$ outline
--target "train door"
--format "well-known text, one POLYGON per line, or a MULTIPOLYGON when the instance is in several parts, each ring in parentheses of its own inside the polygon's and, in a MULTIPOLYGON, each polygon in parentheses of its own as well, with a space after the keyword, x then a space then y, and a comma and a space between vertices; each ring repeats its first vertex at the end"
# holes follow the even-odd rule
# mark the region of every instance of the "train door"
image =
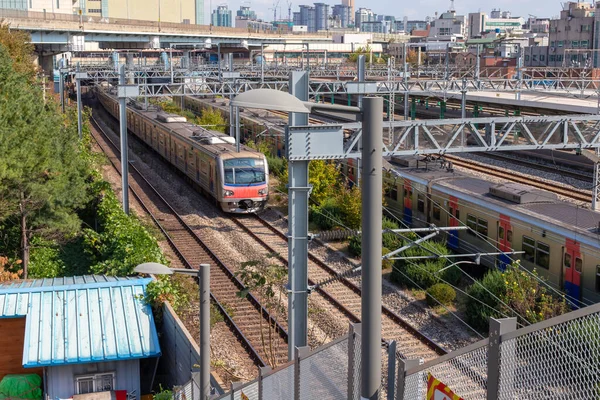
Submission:
MULTIPOLYGON (((458 199, 453 196, 449 196, 449 227, 458 227, 460 218, 458 207, 458 199)), ((459 247, 459 243, 458 230, 450 230, 448 235, 447 244, 450 248, 457 250, 459 247)))
POLYGON ((582 270, 583 266, 582 257, 580 249, 580 244, 570 239, 566 239, 566 244, 565 244, 563 260, 564 280, 564 291, 570 296, 578 300, 581 300, 581 292, 580 287, 582 270))
MULTIPOLYGON (((510 217, 504 215, 500 215, 498 226, 498 247, 501 252, 508 252, 512 251, 512 241, 513 236, 512 227, 510 221, 510 217)), ((503 272, 512 262, 511 257, 508 255, 503 253, 498 256, 498 266, 503 272)))
POLYGON ((405 178, 403 186, 404 187, 403 196, 404 207, 403 216, 403 222, 410 226, 411 226, 413 221, 412 204, 412 194, 413 194, 411 181, 405 178))

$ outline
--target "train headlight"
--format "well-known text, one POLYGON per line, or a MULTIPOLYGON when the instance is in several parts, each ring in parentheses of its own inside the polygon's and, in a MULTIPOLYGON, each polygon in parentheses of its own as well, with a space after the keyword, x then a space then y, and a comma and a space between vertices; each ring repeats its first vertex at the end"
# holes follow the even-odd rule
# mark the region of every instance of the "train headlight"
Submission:
POLYGON ((258 194, 263 196, 267 194, 268 193, 268 189, 267 188, 263 188, 263 189, 258 190, 258 194))
POLYGON ((234 192, 230 190, 225 190, 224 192, 224 196, 233 196, 234 194, 234 192))

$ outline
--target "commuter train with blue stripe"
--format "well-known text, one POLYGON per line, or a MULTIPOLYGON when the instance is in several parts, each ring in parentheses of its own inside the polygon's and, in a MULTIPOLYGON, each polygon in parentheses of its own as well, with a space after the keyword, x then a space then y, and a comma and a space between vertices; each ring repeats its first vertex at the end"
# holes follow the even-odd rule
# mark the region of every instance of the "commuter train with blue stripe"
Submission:
MULTIPOLYGON (((155 108, 146 110, 132 102, 127 108, 127 122, 128 130, 159 154, 164 159, 176 168, 201 191, 214 199, 225 213, 253 213, 263 209, 268 200, 269 190, 269 174, 267 160, 263 154, 245 146, 239 146, 241 151, 237 152, 234 138, 187 122, 185 117, 165 113, 155 108)), ((115 118, 119 119, 119 105, 117 97, 98 87, 95 92, 102 106, 115 118)))
POLYGON ((413 227, 425 227, 431 225, 450 227, 467 226, 469 230, 451 230, 440 236, 453 251, 467 254, 500 253, 499 255, 481 257, 481 263, 489 267, 505 268, 512 260, 519 260, 525 268, 534 269, 552 285, 565 291, 571 302, 600 302, 600 213, 565 200, 560 200, 556 194, 516 183, 494 183, 475 176, 436 167, 432 168, 417 167, 402 160, 398 160, 402 167, 393 161, 387 168, 385 198, 388 209, 407 225, 413 227), (520 251, 525 253, 509 255, 503 252, 520 251))

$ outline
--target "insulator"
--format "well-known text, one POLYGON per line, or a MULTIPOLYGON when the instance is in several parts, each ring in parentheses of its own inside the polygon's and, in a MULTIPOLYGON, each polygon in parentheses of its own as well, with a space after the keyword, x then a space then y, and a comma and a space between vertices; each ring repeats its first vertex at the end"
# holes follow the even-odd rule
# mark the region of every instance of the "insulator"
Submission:
POLYGON ((340 240, 344 240, 354 236, 360 236, 360 231, 354 230, 335 230, 333 231, 324 231, 314 235, 314 236, 324 241, 340 240))
POLYGON ((339 273, 336 275, 332 277, 323 280, 317 283, 313 286, 311 287, 311 291, 332 283, 339 281, 345 278, 350 277, 361 271, 361 267, 359 266, 343 272, 339 273))

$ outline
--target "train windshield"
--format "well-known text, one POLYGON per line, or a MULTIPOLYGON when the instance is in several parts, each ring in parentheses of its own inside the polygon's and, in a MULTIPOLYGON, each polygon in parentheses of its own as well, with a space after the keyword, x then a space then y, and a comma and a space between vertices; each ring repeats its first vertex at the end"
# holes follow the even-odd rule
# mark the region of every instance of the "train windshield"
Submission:
POLYGON ((244 158, 235 158, 237 159, 224 160, 224 184, 241 185, 249 185, 263 183, 265 182, 265 166, 264 160, 260 159, 244 158))

